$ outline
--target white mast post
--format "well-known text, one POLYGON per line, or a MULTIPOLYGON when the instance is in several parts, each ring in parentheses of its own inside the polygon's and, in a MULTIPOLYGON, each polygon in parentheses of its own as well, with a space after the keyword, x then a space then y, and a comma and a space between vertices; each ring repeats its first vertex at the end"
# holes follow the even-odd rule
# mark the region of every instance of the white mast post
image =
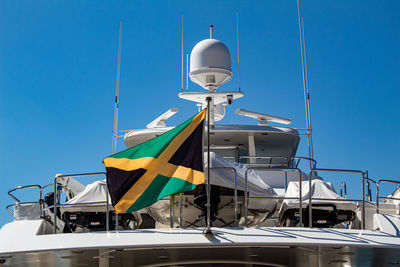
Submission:
POLYGON ((238 10, 236 13, 236 19, 237 41, 237 52, 238 68, 238 83, 239 87, 238 89, 239 93, 241 91, 240 74, 240 61, 239 38, 239 23, 238 10))
MULTIPOLYGON (((207 178, 206 182, 207 182, 206 186, 207 200, 207 206, 206 229, 204 233, 207 236, 213 236, 213 234, 211 230, 211 218, 210 214, 211 210, 210 206, 211 206, 211 194, 210 173, 210 143, 210 106, 212 101, 212 97, 208 96, 207 98, 206 96, 207 108, 207 174, 206 178, 207 178)), ((212 26, 211 28, 211 37, 212 35, 212 26)))

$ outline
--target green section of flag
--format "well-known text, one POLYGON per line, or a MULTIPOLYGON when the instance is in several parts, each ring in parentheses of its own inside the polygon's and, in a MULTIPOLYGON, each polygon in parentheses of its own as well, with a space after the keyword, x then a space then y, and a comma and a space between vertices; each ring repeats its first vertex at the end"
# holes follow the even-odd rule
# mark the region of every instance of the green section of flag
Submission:
POLYGON ((157 176, 150 185, 135 202, 127 211, 127 213, 142 209, 142 208, 147 207, 151 205, 162 198, 174 194, 194 190, 196 185, 178 178, 170 177, 166 177, 161 175, 157 175, 157 176))

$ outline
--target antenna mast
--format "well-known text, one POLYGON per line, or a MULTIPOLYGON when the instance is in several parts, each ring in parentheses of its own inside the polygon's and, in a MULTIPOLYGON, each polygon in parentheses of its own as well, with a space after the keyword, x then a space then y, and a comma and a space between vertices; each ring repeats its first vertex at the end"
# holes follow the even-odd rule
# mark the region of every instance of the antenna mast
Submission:
POLYGON ((238 10, 236 13, 236 24, 237 28, 236 26, 237 34, 237 52, 238 68, 238 80, 239 86, 238 90, 239 92, 241 91, 240 74, 240 61, 239 44, 239 23, 238 10))
POLYGON ((184 15, 182 13, 181 30, 181 63, 181 90, 183 93, 184 87, 184 33, 183 35, 184 27, 184 23, 183 19, 184 15))
MULTIPOLYGON (((305 105, 306 117, 307 131, 308 143, 309 157, 313 159, 314 157, 313 151, 312 132, 311 122, 310 107, 310 101, 308 85, 307 70, 306 52, 305 49, 304 30, 303 19, 300 12, 300 5, 299 0, 297 0, 298 14, 299 31, 300 39, 301 54, 302 68, 303 85, 304 91, 305 105)), ((312 164, 310 160, 310 169, 312 168, 312 164)))
POLYGON ((305 41, 304 28, 303 17, 301 18, 302 26, 303 43, 304 57, 304 64, 305 76, 305 80, 307 95, 307 104, 308 112, 309 120, 308 118, 310 132, 310 136, 311 154, 311 158, 315 159, 314 158, 313 144, 313 140, 312 136, 313 134, 312 132, 311 115, 310 102, 310 98, 308 82, 308 72, 307 63, 306 46, 305 41))
POLYGON ((114 110, 114 115, 113 132, 112 154, 116 153, 117 142, 118 128, 118 122, 119 98, 119 92, 120 74, 121 54, 122 34, 122 21, 120 21, 119 36, 118 56, 117 71, 116 88, 116 92, 114 110))
POLYGON ((186 91, 188 92, 189 83, 188 79, 189 77, 189 53, 186 53, 186 91))

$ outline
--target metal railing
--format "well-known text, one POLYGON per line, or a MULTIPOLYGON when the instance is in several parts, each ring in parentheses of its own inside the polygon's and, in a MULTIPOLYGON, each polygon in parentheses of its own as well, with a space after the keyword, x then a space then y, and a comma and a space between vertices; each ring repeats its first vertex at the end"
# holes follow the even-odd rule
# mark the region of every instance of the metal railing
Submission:
POLYGON ((9 208, 13 206, 16 204, 10 204, 6 206, 6 210, 13 216, 14 216, 14 212, 9 208))
POLYGON ((390 197, 380 197, 380 184, 382 183, 386 183, 399 184, 400 186, 400 181, 396 180, 392 180, 382 179, 383 180, 378 180, 376 183, 377 188, 376 193, 376 212, 379 213, 379 199, 385 199, 400 200, 400 198, 390 197))
POLYGON ((302 197, 301 170, 297 168, 273 168, 273 169, 266 167, 250 167, 246 169, 245 176, 245 193, 244 191, 245 199, 245 226, 247 226, 248 206, 248 202, 250 198, 255 198, 274 199, 298 199, 299 201, 299 222, 301 226, 303 222, 302 213, 302 197), (248 172, 249 170, 253 170, 272 171, 285 171, 285 178, 287 174, 287 171, 294 171, 298 172, 299 178, 299 197, 281 197, 277 196, 269 197, 259 197, 251 196, 253 197, 248 196, 248 172))
POLYGON ((282 166, 283 163, 272 163, 273 160, 285 160, 286 164, 285 164, 287 168, 298 168, 299 164, 300 164, 301 160, 305 160, 309 161, 312 168, 316 168, 317 162, 317 161, 311 158, 307 157, 295 157, 273 156, 242 156, 240 157, 239 158, 239 163, 253 165, 267 165, 274 166, 272 165, 279 166, 277 167, 282 166), (257 163, 257 159, 266 160, 270 160, 270 162, 268 163, 257 163), (254 161, 254 163, 252 162, 250 161, 254 161))
POLYGON ((312 168, 316 168, 317 162, 316 160, 308 157, 294 157, 289 159, 297 160, 297 163, 293 166, 297 168, 298 168, 298 166, 301 160, 306 160, 310 162, 312 168))
MULTIPOLYGON (((376 181, 368 177, 368 173, 360 170, 334 169, 329 169, 315 168, 316 164, 315 160, 309 158, 303 157, 285 158, 287 157, 245 157, 240 157, 238 161, 261 158, 262 159, 270 159, 270 163, 266 163, 267 166, 250 166, 245 170, 244 207, 244 225, 248 227, 248 220, 249 202, 251 198, 260 198, 282 200, 294 199, 299 201, 299 226, 303 227, 303 199, 302 172, 298 167, 300 160, 307 160, 311 162, 314 167, 309 171, 308 180, 308 190, 312 193, 312 176, 319 172, 353 173, 361 175, 362 183, 362 199, 347 199, 347 186, 346 182, 342 182, 340 186, 340 195, 343 196, 344 189, 344 199, 319 198, 313 197, 309 193, 308 200, 308 224, 311 229, 313 222, 312 218, 313 214, 312 201, 339 201, 356 202, 361 203, 361 228, 365 230, 366 221, 365 214, 365 202, 372 202, 371 183, 376 184, 376 212, 379 213, 379 199, 387 199, 400 200, 400 198, 390 197, 380 197, 380 185, 383 183, 390 183, 400 185, 400 181, 394 180, 380 180, 376 181), (271 172, 269 171, 280 171, 284 172, 286 180, 288 172, 296 172, 298 175, 299 189, 299 193, 298 197, 273 196, 249 196, 248 173, 251 170, 271 172), (273 159, 285 159, 287 166, 285 167, 270 168, 270 165, 273 159), (367 184, 369 194, 365 194, 365 188, 367 184), (367 195, 368 201, 364 200, 367 195)), ((18 204, 31 203, 39 203, 42 216, 44 217, 44 211, 43 190, 52 185, 54 186, 54 205, 46 208, 47 209, 54 208, 54 234, 57 234, 57 209, 66 206, 83 206, 99 204, 104 204, 104 201, 96 202, 73 204, 62 204, 58 203, 59 193, 58 187, 60 184, 58 179, 69 177, 83 177, 103 175, 107 177, 105 172, 98 172, 96 173, 70 174, 66 175, 59 175, 54 178, 54 183, 42 187, 39 185, 31 185, 18 187, 8 191, 8 195, 14 199, 18 204), (14 194, 14 192, 20 190, 30 188, 39 188, 39 202, 21 202, 14 194)), ((210 170, 215 171, 224 169, 233 171, 234 177, 234 224, 238 227, 238 195, 237 172, 235 168, 231 167, 211 167, 210 170)), ((109 211, 109 197, 106 193, 105 209, 106 215, 106 231, 109 231, 110 224, 109 211)), ((179 226, 182 227, 182 204, 182 194, 180 194, 179 207, 179 226)), ((171 204, 170 217, 170 224, 173 226, 172 202, 171 204)), ((13 211, 9 208, 17 204, 11 204, 6 207, 7 211, 14 215, 13 211)))
POLYGON ((44 216, 43 211, 43 190, 49 186, 50 185, 47 185, 43 187, 39 185, 29 185, 25 186, 20 186, 16 188, 12 189, 8 191, 8 195, 16 201, 18 203, 11 204, 6 206, 6 210, 12 215, 14 216, 14 212, 10 209, 10 207, 14 207, 15 205, 28 204, 39 204, 41 216, 43 217, 44 216), (29 189, 31 188, 38 188, 39 190, 39 201, 35 202, 36 201, 31 202, 27 202, 25 201, 21 202, 21 200, 16 197, 16 196, 12 193, 20 190, 29 189))
POLYGON ((278 156, 243 156, 239 157, 239 163, 251 165, 267 165, 271 166, 275 165, 278 166, 282 166, 282 164, 284 164, 288 167, 290 164, 289 158, 288 157, 278 156), (282 160, 286 163, 272 163, 273 160, 282 160), (257 163, 257 160, 268 160, 271 162, 267 163, 265 162, 259 163, 257 163))

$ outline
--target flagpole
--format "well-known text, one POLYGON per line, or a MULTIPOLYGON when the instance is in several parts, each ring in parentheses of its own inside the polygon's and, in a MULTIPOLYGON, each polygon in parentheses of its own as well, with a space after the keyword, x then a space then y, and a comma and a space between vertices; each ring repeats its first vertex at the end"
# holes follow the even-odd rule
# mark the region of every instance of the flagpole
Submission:
POLYGON ((211 230, 210 213, 210 196, 211 192, 210 177, 210 107, 211 97, 207 97, 206 99, 207 103, 207 185, 206 189, 207 195, 207 224, 206 229, 204 233, 206 235, 213 235, 211 230))

